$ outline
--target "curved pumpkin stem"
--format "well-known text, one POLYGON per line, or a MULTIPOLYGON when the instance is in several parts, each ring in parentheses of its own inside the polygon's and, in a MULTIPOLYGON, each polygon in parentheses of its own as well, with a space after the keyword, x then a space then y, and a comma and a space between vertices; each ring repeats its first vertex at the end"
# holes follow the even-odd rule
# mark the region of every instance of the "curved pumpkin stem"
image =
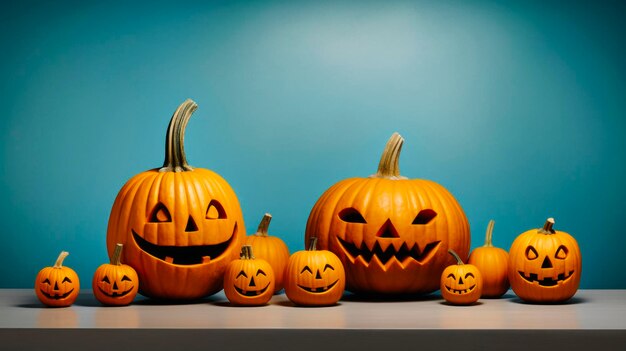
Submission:
POLYGON ((113 255, 111 259, 111 264, 113 265, 120 266, 121 264, 121 256, 123 248, 123 244, 119 243, 117 243, 113 255))
POLYGON ((457 264, 459 265, 463 265, 464 264, 462 260, 454 250, 450 249, 449 248, 448 253, 449 253, 457 260, 457 264))
POLYGON ((548 218, 545 223, 543 227, 538 231, 543 234, 555 234, 556 232, 553 228, 553 224, 554 226, 555 222, 554 218, 548 218))
POLYGON ((388 141, 382 154, 381 157, 378 168, 377 173, 369 177, 374 178, 399 179, 408 179, 400 175, 399 166, 399 159, 401 150, 404 140, 397 132, 394 132, 388 141))
POLYGON ((317 249, 317 244, 318 238, 316 237, 311 237, 309 242, 308 251, 316 251, 317 249))
POLYGON ((158 170, 161 172, 166 172, 170 171, 174 172, 191 171, 194 169, 187 163, 184 147, 184 133, 188 122, 191 116, 198 106, 193 100, 188 99, 180 105, 174 113, 170 121, 166 135, 165 152, 165 158, 163 167, 158 170))
POLYGON ((62 251, 58 257, 54 265, 54 268, 62 268, 62 265, 64 260, 69 254, 70 253, 66 251, 62 251))
POLYGON ((271 214, 267 213, 266 213, 262 219, 255 234, 257 236, 261 236, 265 237, 268 236, 268 230, 270 222, 272 218, 271 214))
POLYGON ((485 242, 484 247, 493 247, 492 240, 492 235, 495 222, 494 220, 490 220, 487 227, 486 234, 485 242))
POLYGON ((250 245, 242 245, 240 257, 240 259, 254 259, 252 248, 252 246, 250 245))

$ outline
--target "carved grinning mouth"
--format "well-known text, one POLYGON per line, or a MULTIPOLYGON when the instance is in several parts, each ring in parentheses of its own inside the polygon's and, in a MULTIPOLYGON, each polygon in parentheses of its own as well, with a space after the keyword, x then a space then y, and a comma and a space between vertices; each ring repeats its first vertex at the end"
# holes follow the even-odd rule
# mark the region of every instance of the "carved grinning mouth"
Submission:
POLYGON ((98 287, 101 292, 107 296, 112 297, 121 297, 126 295, 132 291, 133 289, 132 287, 129 289, 125 291, 121 292, 115 292, 109 293, 103 290, 102 288, 98 287))
POLYGON ((445 286, 448 291, 452 293, 458 294, 462 294, 470 292, 475 288, 475 285, 473 285, 467 289, 454 289, 450 287, 446 286, 445 286))
POLYGON ((237 224, 235 224, 233 232, 230 238, 224 242, 212 245, 188 246, 161 246, 149 242, 140 236, 131 228, 133 237, 140 249, 154 257, 172 264, 179 265, 191 265, 208 263, 212 260, 222 255, 231 244, 237 230, 237 224))
POLYGON ((300 285, 298 285, 298 287, 308 292, 313 293, 322 293, 327 291, 333 287, 334 286, 335 286, 338 281, 337 279, 336 281, 325 287, 323 287, 313 288, 300 285))
POLYGON ((47 293, 40 289, 40 292, 45 296, 48 298, 52 299, 57 300, 63 299, 67 297, 72 293, 74 289, 72 289, 68 292, 62 295, 52 295, 47 293))
POLYGON ((527 277, 522 271, 519 271, 520 276, 521 276, 527 281, 532 283, 537 282, 541 286, 556 286, 559 282, 563 282, 570 278, 574 272, 572 269, 566 276, 566 273, 560 273, 556 279, 550 277, 546 277, 541 280, 538 279, 538 275, 535 273, 529 273, 527 277))
POLYGON ((406 243, 403 243, 399 250, 395 249, 394 245, 389 245, 384 252, 377 240, 371 250, 363 241, 360 248, 354 244, 337 237, 339 243, 352 262, 354 262, 359 255, 369 264, 371 262, 373 255, 377 257, 383 265, 394 258, 401 263, 403 263, 409 258, 421 264, 430 259, 437 250, 440 243, 440 241, 436 241, 426 244, 422 250, 416 242, 410 249, 406 243))
POLYGON ((257 290, 249 290, 245 291, 242 289, 236 286, 234 286, 236 291, 240 294, 248 297, 260 295, 264 293, 267 289, 269 287, 270 283, 268 283, 264 288, 257 290))

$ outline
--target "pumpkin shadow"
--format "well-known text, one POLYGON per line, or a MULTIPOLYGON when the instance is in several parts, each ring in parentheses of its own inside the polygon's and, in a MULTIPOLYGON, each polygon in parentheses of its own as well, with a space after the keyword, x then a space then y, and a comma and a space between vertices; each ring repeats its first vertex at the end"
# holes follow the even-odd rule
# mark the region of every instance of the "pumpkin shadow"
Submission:
POLYGON ((352 302, 362 302, 366 303, 375 302, 398 302, 421 301, 430 301, 437 300, 441 299, 441 295, 437 293, 438 294, 407 294, 389 295, 385 295, 362 293, 352 293, 348 292, 343 296, 342 300, 352 302))
POLYGON ((584 303, 588 302, 590 300, 583 298, 575 296, 565 301, 559 302, 529 302, 525 301, 518 297, 513 297, 513 298, 509 300, 513 303, 525 305, 548 305, 546 306, 553 305, 572 305, 584 303))
POLYGON ((455 307, 471 307, 483 305, 484 303, 480 301, 475 302, 471 304, 453 304, 448 302, 444 300, 444 301, 439 302, 440 305, 455 307))
POLYGON ((39 309, 49 309, 64 308, 62 307, 55 307, 47 306, 39 302, 36 302, 32 303, 25 303, 14 305, 14 307, 22 308, 39 309))
POLYGON ((175 300, 157 299, 145 297, 141 297, 137 300, 132 303, 134 305, 155 306, 176 305, 196 305, 203 304, 212 303, 218 300, 218 298, 213 296, 203 298, 191 300, 175 300))
POLYGON ((284 301, 280 301, 272 304, 272 305, 276 305, 284 307, 301 308, 305 309, 309 309, 314 308, 312 309, 323 308, 328 308, 339 307, 342 305, 341 302, 332 305, 316 306, 312 306, 298 305, 288 300, 284 301))
POLYGON ((216 302, 211 302, 210 304, 214 306, 220 307, 237 308, 261 308, 270 306, 269 302, 263 305, 236 305, 232 304, 228 301, 218 301, 216 302))

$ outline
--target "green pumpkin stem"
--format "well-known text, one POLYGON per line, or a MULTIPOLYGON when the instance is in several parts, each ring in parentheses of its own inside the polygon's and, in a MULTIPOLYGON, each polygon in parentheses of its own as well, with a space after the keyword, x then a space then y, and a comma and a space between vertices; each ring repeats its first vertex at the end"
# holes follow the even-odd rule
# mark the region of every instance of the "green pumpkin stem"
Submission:
POLYGON ((250 245, 243 245, 241 249, 240 259, 254 259, 252 248, 252 246, 250 245))
POLYGON ((543 227, 538 231, 543 234, 555 234, 556 232, 553 228, 555 222, 554 218, 548 218, 545 223, 543 227))
POLYGON ((399 164, 399 159, 401 150, 404 140, 397 132, 394 132, 388 141, 382 154, 381 157, 378 168, 377 173, 369 177, 372 178, 399 179, 408 179, 400 175, 399 164))
POLYGON ((166 135, 165 150, 165 158, 163 167, 158 170, 161 172, 175 172, 192 171, 193 169, 187 162, 184 147, 184 135, 187 124, 193 113, 198 107, 196 103, 190 99, 186 99, 177 109, 174 113, 170 121, 166 135))
POLYGON ((123 248, 123 244, 119 243, 117 243, 113 255, 111 259, 111 264, 113 265, 120 266, 121 264, 121 256, 123 248))
POLYGON ((484 247, 493 247, 492 240, 493 229, 495 224, 495 222, 494 220, 490 220, 487 227, 485 241, 484 247))
POLYGON ((268 236, 268 230, 270 222, 272 218, 271 214, 267 213, 263 216, 263 217, 259 225, 256 233, 254 234, 257 236, 261 236, 265 237, 268 236))
POLYGON ((308 251, 315 251, 317 250, 317 246, 318 238, 316 237, 311 237, 309 241, 308 251))
POLYGON ((66 251, 62 251, 59 255, 54 265, 54 268, 61 268, 64 260, 69 254, 70 253, 66 251))
POLYGON ((450 249, 449 248, 448 253, 449 253, 457 260, 457 264, 459 265, 463 265, 464 264, 462 260, 459 256, 454 250, 450 249))

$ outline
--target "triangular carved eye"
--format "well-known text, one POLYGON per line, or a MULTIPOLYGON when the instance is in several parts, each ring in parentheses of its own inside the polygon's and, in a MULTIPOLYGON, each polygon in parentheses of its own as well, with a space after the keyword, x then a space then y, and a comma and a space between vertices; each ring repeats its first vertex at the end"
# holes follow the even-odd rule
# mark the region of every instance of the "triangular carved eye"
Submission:
POLYGON ((354 208, 349 207, 351 208, 346 208, 340 211, 338 215, 341 220, 346 222, 353 223, 358 223, 365 224, 366 222, 364 218, 360 213, 359 211, 354 208))
POLYGON ((209 219, 226 219, 227 217, 226 213, 222 205, 216 200, 211 200, 211 201, 208 206, 206 214, 206 218, 209 219))
POLYGON ((429 223, 435 218, 437 214, 434 210, 430 209, 424 209, 419 212, 412 223, 412 224, 417 225, 424 225, 429 223))
POLYGON ((172 221, 170 213, 166 206, 161 203, 158 203, 153 210, 152 213, 149 218, 149 222, 159 223, 164 222, 170 222, 172 221))
POLYGON ((568 248, 563 245, 561 245, 557 250, 555 256, 555 258, 560 259, 564 259, 567 257, 568 253, 568 248))

